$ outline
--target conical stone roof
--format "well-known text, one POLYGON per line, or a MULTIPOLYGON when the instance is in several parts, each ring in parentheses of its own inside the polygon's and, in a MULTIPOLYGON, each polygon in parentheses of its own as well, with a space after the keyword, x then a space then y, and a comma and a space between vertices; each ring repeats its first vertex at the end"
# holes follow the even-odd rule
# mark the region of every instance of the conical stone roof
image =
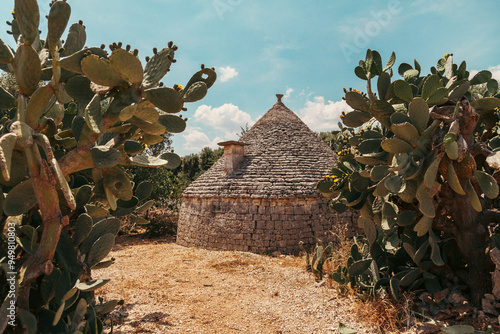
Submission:
POLYGON ((283 104, 279 94, 277 103, 253 125, 251 129, 241 137, 239 141, 245 143, 245 157, 241 167, 226 176, 224 169, 224 155, 219 159, 212 167, 185 189, 183 195, 189 197, 199 197, 203 198, 218 197, 236 198, 240 197, 253 198, 291 198, 300 197, 304 198, 319 197, 320 193, 315 189, 315 185, 322 176, 328 174, 337 161, 336 155, 327 144, 320 139, 297 115, 283 104))

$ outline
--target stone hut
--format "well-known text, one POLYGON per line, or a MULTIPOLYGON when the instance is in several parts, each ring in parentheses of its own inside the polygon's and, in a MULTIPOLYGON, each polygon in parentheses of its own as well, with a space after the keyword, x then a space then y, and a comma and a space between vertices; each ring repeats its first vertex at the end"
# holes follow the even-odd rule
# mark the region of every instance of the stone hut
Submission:
POLYGON ((194 246, 209 249, 249 251, 259 253, 278 251, 295 254, 299 249, 299 241, 312 242, 316 238, 325 241, 334 236, 329 231, 334 231, 342 226, 353 227, 352 216, 350 212, 339 215, 330 208, 327 200, 315 188, 317 181, 323 176, 329 173, 337 160, 335 152, 304 124, 301 119, 283 104, 281 100, 282 94, 277 94, 278 101, 256 124, 237 141, 231 141, 220 143, 224 148, 224 154, 215 164, 183 191, 183 202, 180 210, 177 235, 177 243, 185 246, 194 246))

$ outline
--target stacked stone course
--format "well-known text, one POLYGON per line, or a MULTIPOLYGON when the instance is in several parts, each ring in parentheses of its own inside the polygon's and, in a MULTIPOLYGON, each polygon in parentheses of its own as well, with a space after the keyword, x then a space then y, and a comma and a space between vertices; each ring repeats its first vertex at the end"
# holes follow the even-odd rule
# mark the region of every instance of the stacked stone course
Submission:
POLYGON ((355 230, 350 228, 353 224, 353 215, 349 211, 340 216, 332 212, 325 198, 308 198, 262 199, 240 198, 205 198, 185 197, 179 223, 177 242, 182 245, 212 249, 247 251, 258 253, 272 252, 278 250, 288 253, 297 253, 299 249, 299 242, 313 243, 316 238, 322 241, 330 241, 335 239, 335 233, 348 228, 348 236, 354 236, 355 230))

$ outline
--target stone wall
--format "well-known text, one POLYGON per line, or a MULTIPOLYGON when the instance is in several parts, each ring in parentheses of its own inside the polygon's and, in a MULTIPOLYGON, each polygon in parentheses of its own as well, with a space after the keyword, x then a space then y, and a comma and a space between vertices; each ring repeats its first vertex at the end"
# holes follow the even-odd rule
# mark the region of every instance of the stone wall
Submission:
POLYGON ((356 232, 356 223, 352 213, 348 211, 340 216, 329 207, 327 198, 260 199, 244 198, 207 198, 185 197, 180 212, 177 234, 177 243, 186 246, 192 246, 209 249, 247 251, 259 253, 278 251, 289 253, 298 253, 300 240, 310 244, 315 237, 323 241, 329 241, 334 238, 330 232, 339 233, 342 229, 347 231, 347 236, 351 238, 356 232))

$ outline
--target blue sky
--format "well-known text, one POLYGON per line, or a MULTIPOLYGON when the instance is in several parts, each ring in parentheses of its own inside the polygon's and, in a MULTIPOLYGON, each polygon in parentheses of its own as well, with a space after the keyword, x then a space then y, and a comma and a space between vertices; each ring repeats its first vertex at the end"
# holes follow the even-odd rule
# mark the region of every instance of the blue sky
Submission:
MULTIPOLYGON (((342 110, 348 109, 342 100, 344 86, 364 90, 363 82, 355 76, 353 70, 368 48, 379 51, 385 63, 393 50, 397 56, 396 64, 418 60, 425 74, 446 53, 453 53, 455 62, 467 61, 469 70, 491 69, 496 78, 500 80, 500 19, 500 3, 495 0, 476 2, 468 0, 418 0, 414 1, 392 0, 375 1, 277 0, 273 1, 253 0, 87 0, 83 1, 67 0, 72 7, 71 23, 83 20, 87 28, 87 46, 95 46, 120 41, 138 49, 141 60, 151 55, 153 47, 163 48, 171 39, 178 46, 177 61, 164 79, 165 85, 185 84, 202 63, 217 70, 218 79, 203 101, 187 104, 188 110, 182 114, 190 119, 185 133, 174 135, 174 150, 181 155, 198 152, 205 146, 217 147, 219 141, 236 139, 241 126, 251 125, 276 103, 275 93, 284 93, 284 103, 294 111, 315 131, 327 131, 335 128, 342 110)), ((10 19, 10 11, 4 4, 0 13, 0 23, 10 19)), ((39 5, 43 18, 48 12, 50 0, 40 0, 39 5)), ((12 46, 13 39, 5 33, 5 24, 0 37, 12 46)), ((46 35, 46 20, 42 18, 40 29, 46 35)), ((1 0, 3 4, 9 3, 12 8, 14 1, 1 0)))

